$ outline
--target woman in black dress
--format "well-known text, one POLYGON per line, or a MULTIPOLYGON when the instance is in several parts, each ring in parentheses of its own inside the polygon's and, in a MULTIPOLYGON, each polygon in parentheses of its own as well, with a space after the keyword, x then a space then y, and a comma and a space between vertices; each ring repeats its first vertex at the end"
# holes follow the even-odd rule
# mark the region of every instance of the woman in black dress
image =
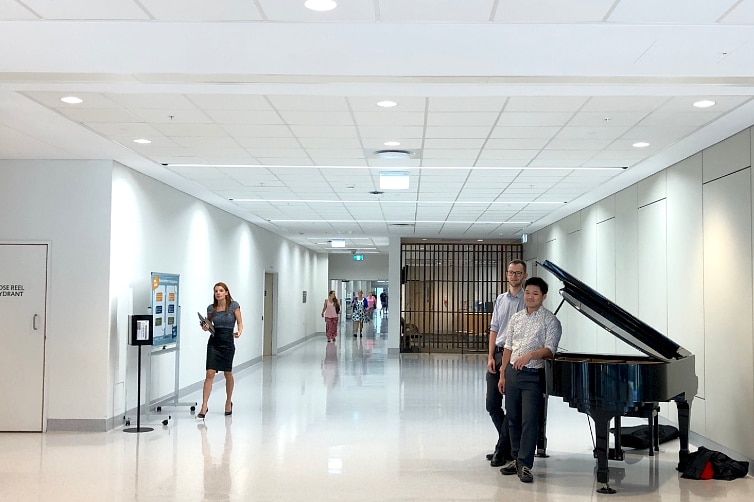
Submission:
MULTIPOLYGON (((212 389, 214 377, 218 371, 224 372, 226 387, 225 416, 232 415, 232 394, 234 386, 234 378, 232 372, 233 359, 235 351, 235 339, 241 336, 243 329, 243 324, 239 303, 233 300, 226 284, 219 281, 214 287, 214 301, 207 309, 207 320, 211 322, 215 332, 209 337, 207 345, 206 368, 206 375, 203 388, 203 399, 201 409, 197 417, 202 418, 206 417, 208 400, 212 389), (237 324, 237 332, 233 330, 237 324)), ((201 326, 204 331, 209 331, 209 326, 206 322, 201 326)))

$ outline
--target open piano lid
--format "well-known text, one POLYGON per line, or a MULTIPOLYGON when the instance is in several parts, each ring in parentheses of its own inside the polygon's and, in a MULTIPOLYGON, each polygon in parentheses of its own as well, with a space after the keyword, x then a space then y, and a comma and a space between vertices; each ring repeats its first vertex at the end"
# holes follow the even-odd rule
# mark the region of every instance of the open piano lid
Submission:
POLYGON ((560 291, 563 298, 584 315, 627 343, 649 356, 665 361, 684 358, 690 355, 688 351, 629 313, 556 265, 546 259, 543 263, 538 263, 557 277, 563 282, 564 286, 560 291))

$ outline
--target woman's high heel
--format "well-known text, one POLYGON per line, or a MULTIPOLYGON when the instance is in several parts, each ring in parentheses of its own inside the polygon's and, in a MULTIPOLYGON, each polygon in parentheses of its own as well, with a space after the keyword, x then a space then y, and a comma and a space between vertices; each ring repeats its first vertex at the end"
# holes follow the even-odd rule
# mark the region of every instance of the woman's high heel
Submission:
POLYGON ((204 419, 206 415, 208 412, 208 407, 203 414, 201 412, 197 414, 197 418, 202 419, 204 419))
POLYGON ((225 411, 224 414, 226 416, 231 416, 232 414, 233 404, 231 401, 230 411, 225 411))

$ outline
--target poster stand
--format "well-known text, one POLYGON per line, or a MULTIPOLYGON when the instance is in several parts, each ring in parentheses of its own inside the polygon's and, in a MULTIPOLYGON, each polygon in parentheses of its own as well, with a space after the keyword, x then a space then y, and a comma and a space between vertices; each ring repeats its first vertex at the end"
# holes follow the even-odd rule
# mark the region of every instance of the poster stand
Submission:
POLYGON ((174 354, 174 384, 172 393, 166 397, 159 398, 153 402, 151 395, 151 384, 147 390, 147 403, 149 403, 148 411, 162 412, 163 407, 176 407, 189 406, 192 413, 196 410, 197 402, 179 402, 178 398, 180 389, 180 347, 181 343, 180 328, 180 275, 176 274, 151 272, 152 285, 151 312, 155 322, 157 333, 153 340, 148 371, 151 383, 152 365, 152 358, 169 354, 174 354))
POLYGON ((154 357, 167 354, 175 354, 174 386, 172 394, 162 399, 152 402, 150 399, 150 411, 153 410, 159 413, 165 407, 189 407, 191 412, 194 412, 198 403, 196 402, 180 402, 179 399, 180 384, 179 380, 180 372, 180 337, 177 342, 171 347, 164 346, 160 349, 154 346, 150 359, 150 376, 151 374, 151 358, 154 357))
POLYGON ((127 428, 122 431, 129 433, 133 433, 150 432, 154 430, 152 427, 141 427, 141 375, 142 345, 151 345, 153 338, 153 319, 151 315, 133 315, 129 317, 129 344, 134 345, 138 347, 137 381, 137 426, 134 428, 127 428))

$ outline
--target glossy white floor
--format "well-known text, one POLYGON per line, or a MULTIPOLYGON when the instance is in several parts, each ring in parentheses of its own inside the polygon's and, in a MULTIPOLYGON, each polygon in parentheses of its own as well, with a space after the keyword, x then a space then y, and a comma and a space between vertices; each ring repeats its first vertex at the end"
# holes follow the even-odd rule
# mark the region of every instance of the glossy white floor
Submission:
MULTIPOLYGON (((613 495, 596 494, 591 434, 586 416, 569 408, 558 398, 549 399, 548 458, 535 460, 533 484, 522 484, 516 476, 503 476, 483 458, 495 441, 492 425, 484 409, 484 361, 477 356, 412 354, 388 357, 385 350, 386 324, 378 320, 366 330, 364 338, 351 338, 350 324, 343 326, 337 344, 327 344, 323 335, 268 361, 237 374, 233 417, 223 417, 224 389, 219 385, 213 392, 205 421, 195 419, 185 407, 167 411, 173 418, 166 427, 155 414, 146 421, 156 430, 139 434, 124 434, 121 429, 98 434, 0 434, 0 501, 216 501, 398 501, 607 500, 626 497, 645 500, 706 500, 749 501, 754 497, 754 480, 752 476, 730 482, 682 480, 676 470, 678 441, 663 444, 655 457, 629 450, 626 462, 611 462, 611 486, 618 491, 613 495)), ((199 400, 198 394, 186 397, 187 401, 199 400)))

